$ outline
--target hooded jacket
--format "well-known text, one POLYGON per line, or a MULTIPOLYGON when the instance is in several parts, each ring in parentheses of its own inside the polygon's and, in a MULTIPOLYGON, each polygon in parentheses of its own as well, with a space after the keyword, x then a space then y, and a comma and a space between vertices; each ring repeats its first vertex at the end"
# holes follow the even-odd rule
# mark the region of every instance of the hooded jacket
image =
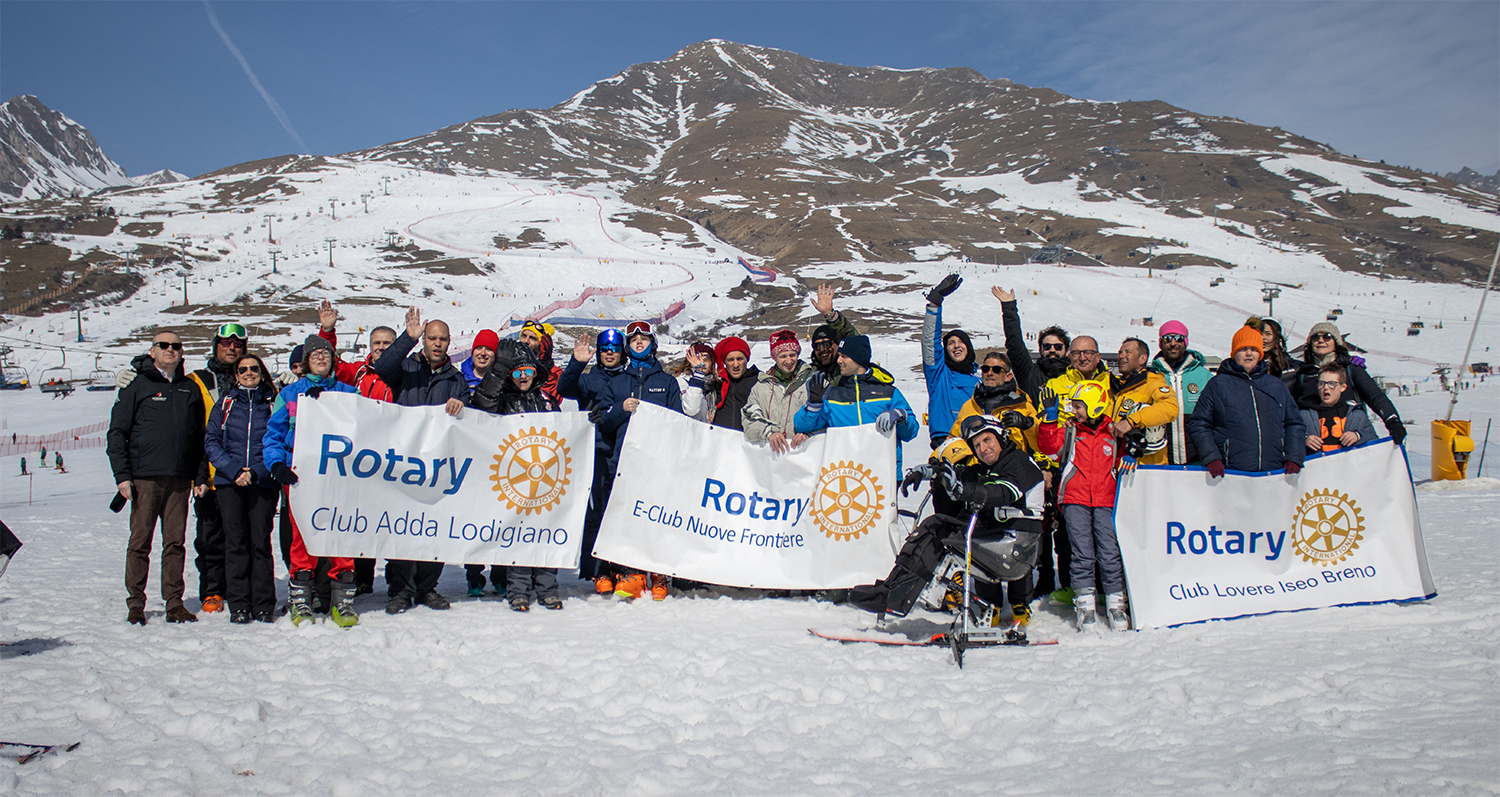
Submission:
MULTIPOLYGON (((1029 396, 1034 404, 1040 405, 1040 391, 1050 378, 1038 364, 1032 360, 1032 352, 1027 346, 1019 318, 1017 300, 1002 302, 1002 322, 1005 338, 1005 347, 1018 388, 1029 396)), ((1063 359, 1059 362, 1065 366, 1067 361, 1063 359)))
POLYGON ((778 431, 790 437, 796 433, 793 427, 793 417, 807 402, 809 380, 818 372, 810 365, 798 359, 788 382, 782 383, 775 366, 761 373, 749 394, 748 400, 742 412, 744 434, 749 441, 759 443, 766 442, 770 435, 778 431))
POLYGON ((219 486, 232 486, 241 469, 248 468, 252 471, 252 484, 264 487, 275 487, 263 458, 264 437, 277 393, 263 382, 253 390, 238 386, 220 399, 210 411, 204 443, 205 455, 215 468, 215 483, 219 486))
POLYGON ((391 389, 399 406, 427 406, 444 404, 450 399, 464 400, 469 391, 468 384, 461 372, 448 360, 435 370, 430 367, 419 352, 415 357, 407 357, 419 341, 402 331, 395 341, 372 366, 374 371, 391 389))
POLYGON ((478 409, 495 414, 506 415, 534 412, 559 412, 558 404, 545 393, 544 386, 546 371, 539 359, 525 344, 508 339, 502 342, 496 352, 495 363, 466 399, 466 403, 478 409), (510 377, 511 372, 521 365, 531 365, 538 370, 528 391, 519 391, 510 377))
POLYGON ((278 462, 291 466, 298 403, 300 397, 316 386, 324 392, 356 393, 355 389, 331 376, 321 377, 309 374, 282 389, 277 396, 272 406, 263 441, 262 460, 267 471, 278 462))
POLYGON ((988 389, 982 382, 975 387, 972 397, 962 406, 949 432, 949 436, 960 436, 962 422, 969 417, 983 414, 999 417, 1009 410, 1018 412, 1032 419, 1032 425, 1026 430, 1011 428, 1009 432, 1013 445, 1029 454, 1035 453, 1039 450, 1037 442, 1038 422, 1037 411, 1029 396, 1017 389, 1016 384, 1013 380, 995 390, 988 389))
POLYGON ((1203 464, 1223 460, 1227 469, 1245 472, 1264 472, 1282 469, 1286 461, 1300 465, 1304 461, 1306 429, 1295 402, 1283 382, 1260 363, 1248 373, 1234 360, 1226 360, 1201 393, 1187 425, 1203 464))
POLYGON ((138 478, 165 476, 199 477, 203 458, 203 445, 206 416, 201 388, 186 375, 181 362, 170 380, 162 375, 149 355, 142 354, 131 361, 135 376, 117 395, 106 436, 108 455, 116 483, 138 478))
POLYGON ((1186 418, 1195 408, 1200 394, 1212 376, 1201 353, 1190 349, 1185 352, 1183 361, 1174 367, 1160 354, 1151 361, 1150 370, 1163 375, 1177 397, 1178 403, 1176 416, 1167 429, 1167 441, 1168 461, 1172 464, 1189 464, 1197 461, 1196 448, 1186 429, 1186 418))
POLYGON ((923 357, 923 369, 928 395, 928 414, 930 435, 935 438, 947 437, 961 408, 969 399, 980 380, 975 365, 975 353, 968 335, 959 329, 946 336, 942 334, 942 306, 927 305, 922 333, 923 357), (964 361, 953 361, 947 354, 945 343, 948 336, 959 336, 969 348, 964 361))
POLYGON ((1342 366, 1348 375, 1348 383, 1342 397, 1346 399, 1356 399, 1369 407, 1383 422, 1387 429, 1402 423, 1395 406, 1363 366, 1363 360, 1357 360, 1345 350, 1338 350, 1323 357, 1307 352, 1308 360, 1296 371, 1292 381, 1291 392, 1300 408, 1311 409, 1322 405, 1317 386, 1320 369, 1324 364, 1332 362, 1342 366))
MULTIPOLYGON (((815 412, 806 406, 795 412, 793 426, 796 432, 810 434, 832 427, 858 426, 875 422, 876 418, 887 409, 901 409, 906 417, 896 426, 896 436, 901 443, 915 439, 921 428, 908 402, 896 387, 892 376, 880 366, 873 364, 866 372, 853 377, 842 377, 837 384, 829 386, 824 393, 822 403, 815 412)), ((902 473, 902 454, 899 444, 896 449, 897 472, 902 473)))
POLYGON ((665 372, 654 358, 650 365, 643 367, 628 367, 605 381, 596 406, 605 409, 597 424, 597 433, 611 440, 609 468, 611 473, 615 471, 631 415, 622 405, 626 398, 636 398, 643 402, 655 404, 680 413, 682 409, 681 395, 676 378, 665 372))

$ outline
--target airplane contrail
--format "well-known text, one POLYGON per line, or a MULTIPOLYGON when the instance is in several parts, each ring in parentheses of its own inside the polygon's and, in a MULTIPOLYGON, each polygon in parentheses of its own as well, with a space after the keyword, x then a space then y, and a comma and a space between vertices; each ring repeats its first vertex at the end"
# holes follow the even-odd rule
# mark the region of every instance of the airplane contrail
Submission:
POLYGON ((293 127, 285 111, 275 99, 263 86, 251 68, 247 60, 236 46, 222 27, 208 0, 204 0, 204 6, 211 24, 227 48, 236 59, 249 79, 252 85, 261 96, 286 132, 293 138, 304 154, 310 154, 310 149, 293 127))

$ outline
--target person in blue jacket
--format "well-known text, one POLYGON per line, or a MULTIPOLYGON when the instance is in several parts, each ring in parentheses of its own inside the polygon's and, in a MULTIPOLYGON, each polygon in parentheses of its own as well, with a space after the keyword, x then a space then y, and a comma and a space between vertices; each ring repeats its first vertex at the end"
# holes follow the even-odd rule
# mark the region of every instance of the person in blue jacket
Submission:
POLYGON ((1235 333, 1232 340, 1232 359, 1224 362, 1205 386, 1188 421, 1188 427, 1201 461, 1213 477, 1222 477, 1226 469, 1247 472, 1282 470, 1290 476, 1300 472, 1305 456, 1306 429, 1296 403, 1283 381, 1271 373, 1263 361, 1263 338, 1259 330, 1246 326, 1235 333))
POLYGON ((927 304, 922 333, 923 357, 923 371, 928 394, 928 415, 931 443, 934 450, 948 437, 960 411, 980 382, 972 341, 966 332, 958 328, 944 333, 942 329, 942 301, 962 284, 962 279, 957 274, 949 274, 926 295, 927 304))
MULTIPOLYGON (((840 380, 817 395, 810 393, 807 404, 794 415, 795 432, 809 434, 831 427, 847 427, 874 423, 882 434, 889 434, 894 430, 899 441, 906 442, 915 439, 921 427, 907 401, 895 385, 893 377, 883 368, 873 363, 870 342, 868 336, 858 335, 843 339, 839 346, 840 380)), ((902 455, 899 442, 896 451, 897 474, 902 473, 902 455)))
MULTIPOLYGON (((334 373, 334 353, 331 345, 319 335, 309 335, 302 346, 306 376, 283 388, 274 403, 263 440, 263 459, 265 467, 276 481, 289 488, 300 480, 291 467, 298 402, 304 396, 314 400, 323 392, 358 393, 355 387, 338 381, 334 373)), ((292 517, 291 575, 288 597, 289 611, 294 626, 312 620, 311 605, 318 559, 308 555, 296 517, 292 517)), ((350 627, 359 621, 352 606, 356 588, 352 558, 333 557, 328 575, 332 583, 330 616, 340 627, 350 627)))
POLYGON ((226 588, 231 623, 273 622, 276 594, 270 536, 278 503, 278 489, 263 459, 264 438, 276 392, 272 386, 273 376, 257 354, 245 354, 235 363, 235 386, 218 399, 208 418, 204 447, 207 458, 216 467, 214 479, 225 534, 226 588))

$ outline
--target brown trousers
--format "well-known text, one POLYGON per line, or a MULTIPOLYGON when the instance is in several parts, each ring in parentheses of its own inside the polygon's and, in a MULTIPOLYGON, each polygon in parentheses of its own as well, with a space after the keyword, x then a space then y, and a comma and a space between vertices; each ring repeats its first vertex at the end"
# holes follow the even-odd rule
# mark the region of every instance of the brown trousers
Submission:
POLYGON ((128 608, 144 608, 154 532, 159 518, 162 527, 161 596, 168 610, 183 605, 186 519, 191 491, 191 480, 186 477, 163 476, 132 479, 134 497, 131 503, 130 528, 125 575, 128 608))

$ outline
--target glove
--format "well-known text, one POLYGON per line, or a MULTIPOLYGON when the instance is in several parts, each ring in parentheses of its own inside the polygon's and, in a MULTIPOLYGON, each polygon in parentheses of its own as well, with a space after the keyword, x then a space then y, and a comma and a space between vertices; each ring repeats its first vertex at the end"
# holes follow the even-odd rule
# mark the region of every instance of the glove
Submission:
POLYGON ((956 500, 962 500, 963 486, 953 465, 944 461, 934 468, 933 481, 942 488, 945 493, 956 500))
POLYGON ((930 466, 923 465, 910 468, 900 485, 901 495, 904 497, 908 496, 911 489, 920 485, 924 479, 928 480, 932 479, 933 472, 930 466))
POLYGON ((323 387, 318 385, 314 385, 307 390, 303 395, 309 398, 317 399, 320 394, 324 391, 323 387))
POLYGON ((891 408, 882 412, 876 419, 875 424, 878 430, 883 434, 890 433, 900 423, 904 422, 907 416, 904 410, 897 408, 891 408))
POLYGON ((589 411, 588 417, 589 422, 597 425, 606 413, 606 409, 601 407, 597 407, 589 411))
POLYGON ((1225 466, 1223 460, 1216 460, 1206 464, 1205 467, 1213 478, 1222 478, 1225 474, 1225 466))
POLYGON ((1117 467, 1117 473, 1126 474, 1132 473, 1136 470, 1138 463, 1135 457, 1128 455, 1124 455, 1121 459, 1117 467))
POLYGON ((281 484, 289 486, 297 484, 300 479, 291 468, 284 463, 278 462, 271 465, 270 470, 272 477, 281 484))
POLYGON ((1042 417, 1046 422, 1055 423, 1058 419, 1060 412, 1060 404, 1058 394, 1048 386, 1044 385, 1039 392, 1039 397, 1042 407, 1042 417))
POLYGON ((1302 468, 1301 465, 1287 460, 1284 464, 1284 473, 1287 475, 1294 475, 1299 474, 1302 468))
POLYGON ((940 307, 944 298, 952 293, 961 285, 962 280, 957 274, 948 274, 931 291, 926 294, 926 300, 929 305, 940 307))
POLYGON ((1025 414, 1015 410, 1005 410, 1000 417, 1001 425, 1006 428, 1014 428, 1022 430, 1030 429, 1034 423, 1033 419, 1025 414))
POLYGON ((811 407, 815 407, 814 412, 820 410, 825 390, 827 385, 825 377, 821 374, 817 374, 807 382, 808 392, 807 405, 811 407))
POLYGON ((1398 418, 1393 417, 1387 424, 1387 428, 1394 443, 1401 446, 1407 435, 1407 431, 1402 421, 1398 418))

